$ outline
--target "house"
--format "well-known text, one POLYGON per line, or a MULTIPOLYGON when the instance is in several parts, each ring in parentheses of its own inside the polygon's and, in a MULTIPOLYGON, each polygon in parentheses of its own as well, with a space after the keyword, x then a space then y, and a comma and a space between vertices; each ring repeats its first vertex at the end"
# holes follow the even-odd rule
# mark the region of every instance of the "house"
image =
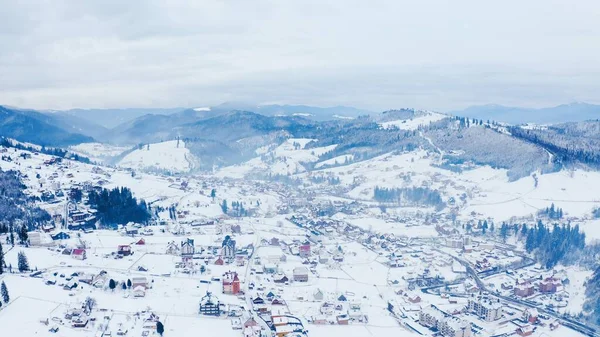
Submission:
POLYGON ((222 284, 222 289, 223 293, 236 295, 236 294, 240 293, 240 281, 237 272, 228 272, 223 275, 222 284))
POLYGON ((94 275, 90 273, 84 273, 86 274, 80 273, 78 277, 79 281, 79 282, 84 283, 90 285, 93 283, 94 279, 94 275))
POLYGON ((120 255, 124 256, 128 256, 132 254, 131 246, 129 245, 118 245, 117 254, 120 255))
POLYGON ((277 266, 273 264, 265 264, 263 268, 264 273, 269 274, 273 274, 277 272, 277 266))
POLYGON ((276 283, 280 284, 284 284, 288 282, 289 282, 289 278, 284 274, 281 273, 273 275, 273 282, 276 283))
POLYGON ((130 222, 130 223, 127 224, 125 228, 125 234, 131 236, 138 235, 139 233, 139 232, 138 228, 134 227, 134 224, 130 222))
POLYGON ((75 259, 81 260, 85 260, 87 258, 85 249, 73 249, 71 253, 71 256, 75 259))
POLYGON ((71 323, 73 328, 85 328, 87 325, 89 321, 89 320, 85 315, 81 315, 74 318, 72 319, 71 323))
POLYGON ((534 324, 536 323, 538 319, 538 314, 539 316, 537 309, 533 308, 529 308, 524 311, 522 316, 522 320, 529 323, 534 324))
POLYGON ((52 240, 56 241, 57 240, 65 240, 70 239, 70 235, 64 232, 60 232, 53 235, 51 235, 52 240))
POLYGON ((195 249, 194 240, 189 238, 185 241, 182 241, 181 244, 181 250, 180 248, 181 254, 182 262, 186 264, 190 264, 192 262, 194 254, 195 254, 195 249))
POLYGON ((220 303, 217 298, 213 296, 211 292, 207 292, 205 296, 201 300, 199 306, 199 312, 201 315, 216 316, 220 316, 220 303))
POLYGON ((533 326, 529 325, 524 325, 526 326, 522 326, 516 329, 516 333, 521 336, 528 336, 532 335, 535 329, 533 326))
POLYGON ((245 321, 243 325, 243 336, 246 337, 260 337, 261 335, 261 328, 259 324, 253 319, 255 318, 251 318, 245 321))
POLYGON ((346 302, 347 300, 347 299, 343 294, 338 297, 338 301, 342 302, 346 302))
POLYGON ((146 288, 142 286, 137 286, 133 288, 133 296, 136 297, 145 297, 146 292, 146 288))
MULTIPOLYGON (((43 232, 48 233, 54 230, 56 227, 54 223, 51 223, 47 224, 43 224, 41 228, 43 232)), ((57 222, 62 223, 62 216, 58 215, 56 216, 60 216, 60 221, 57 221, 57 222)), ((56 221, 56 219, 54 220, 56 221)))
POLYGON ((236 241, 232 239, 228 234, 223 241, 221 251, 221 253, 224 259, 229 263, 231 263, 235 257, 236 251, 236 241))
POLYGON ((309 272, 307 268, 305 267, 297 267, 293 269, 293 280, 296 282, 307 282, 308 280, 308 274, 309 272))
POLYGON ((336 318, 338 324, 341 325, 348 325, 349 323, 349 316, 345 314, 341 315, 338 315, 336 318))
POLYGON ((243 325, 244 328, 253 327, 259 326, 259 325, 253 317, 245 321, 243 325))
POLYGON ((410 293, 405 296, 407 296, 407 300, 412 303, 417 303, 421 302, 421 300, 420 296, 414 293, 410 293))
POLYGON ((224 265, 224 261, 220 256, 215 260, 214 264, 217 265, 224 265))
POLYGON ((78 285, 75 280, 71 280, 67 282, 63 287, 64 290, 70 290, 74 289, 78 287, 78 285))
POLYGON ((140 238, 135 244, 136 245, 145 245, 145 240, 144 238, 140 238))
POLYGON ((149 284, 146 277, 134 277, 131 279, 132 283, 132 288, 141 287, 145 288, 143 289, 147 289, 149 288, 149 284))
POLYGON ((28 238, 30 246, 41 246, 42 244, 42 236, 43 234, 39 232, 28 232, 28 238))
POLYGON ((179 255, 180 250, 179 246, 176 245, 174 241, 172 241, 167 244, 167 249, 166 247, 165 253, 169 255, 179 255))
POLYGON ((316 301, 322 301, 324 298, 324 294, 322 290, 318 288, 314 291, 313 295, 313 299, 316 301))
POLYGON ((304 258, 309 257, 311 254, 311 243, 307 240, 306 239, 299 247, 299 255, 304 258))
POLYGON ((271 304, 274 305, 286 305, 286 302, 283 300, 279 298, 276 298, 272 300, 271 304))

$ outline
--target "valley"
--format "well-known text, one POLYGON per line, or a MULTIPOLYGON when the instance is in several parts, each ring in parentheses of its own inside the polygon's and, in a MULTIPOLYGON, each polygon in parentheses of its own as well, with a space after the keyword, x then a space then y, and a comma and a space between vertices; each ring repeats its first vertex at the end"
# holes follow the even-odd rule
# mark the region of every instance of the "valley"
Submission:
MULTIPOLYGON (((12 140, 1 147, 1 171, 15 171, 32 203, 50 215, 43 223, 10 222, 1 235, 5 265, 0 281, 5 283, 11 298, 0 307, 0 325, 31 335, 53 333, 58 336, 149 336, 164 328, 164 335, 181 335, 194 328, 228 336, 369 336, 373 335, 500 336, 518 335, 598 336, 597 329, 587 324, 585 284, 592 277, 594 264, 572 262, 576 259, 590 259, 580 247, 595 245, 600 236, 595 210, 600 204, 596 191, 600 189, 600 173, 580 164, 548 170, 548 150, 501 133, 505 126, 470 122, 428 112, 405 110, 381 115, 376 123, 346 119, 333 122, 258 117, 263 122, 236 135, 234 125, 227 142, 210 139, 216 152, 206 152, 206 139, 184 137, 137 144, 82 143, 71 146, 62 158, 41 152, 42 148, 12 140), (570 226, 557 228, 574 237, 573 246, 558 257, 551 256, 528 237, 555 222, 570 226), (443 142, 446 137, 476 137, 492 133, 493 149, 515 143, 514 152, 486 165, 488 154, 459 142, 443 142), (101 204, 114 196, 133 209, 118 215, 101 204), (89 159, 90 163, 68 159, 70 152, 89 159), (28 236, 11 239, 23 227, 28 236), (533 155, 533 161, 517 158, 525 153, 533 155), (136 219, 139 210, 148 214, 136 219)), ((201 128, 218 122, 208 119, 201 128)))

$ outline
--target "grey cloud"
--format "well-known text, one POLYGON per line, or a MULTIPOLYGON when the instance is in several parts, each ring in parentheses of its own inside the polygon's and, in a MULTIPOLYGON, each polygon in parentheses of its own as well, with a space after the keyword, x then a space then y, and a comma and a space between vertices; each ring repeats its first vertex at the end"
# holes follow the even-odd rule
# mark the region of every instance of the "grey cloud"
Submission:
POLYGON ((472 104, 493 103, 532 106, 556 104, 575 100, 597 102, 600 45, 599 2, 585 0, 574 5, 555 0, 509 1, 498 2, 425 0, 421 1, 206 1, 20 1, 0 0, 0 79, 0 104, 39 108, 169 106, 217 104, 224 100, 269 101, 323 105, 354 105, 375 110, 403 106, 450 110, 472 104))

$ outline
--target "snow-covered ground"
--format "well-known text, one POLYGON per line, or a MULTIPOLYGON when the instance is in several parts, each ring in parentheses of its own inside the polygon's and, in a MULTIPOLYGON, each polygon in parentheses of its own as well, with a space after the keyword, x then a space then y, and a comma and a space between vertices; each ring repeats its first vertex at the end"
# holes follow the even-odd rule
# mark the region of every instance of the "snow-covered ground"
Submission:
POLYGON ((195 167, 198 159, 194 157, 186 147, 184 142, 179 140, 173 140, 164 142, 144 145, 130 153, 126 155, 123 159, 119 161, 118 165, 122 167, 144 170, 153 169, 164 170, 174 172, 189 172, 195 167))
POLYGON ((271 174, 274 175, 287 175, 301 173, 307 171, 303 164, 318 161, 320 156, 335 149, 336 145, 314 148, 306 148, 306 145, 313 140, 304 138, 290 138, 277 147, 263 147, 256 152, 261 155, 241 164, 222 168, 216 174, 217 177, 222 177, 241 178, 250 173, 256 172, 263 175, 271 174))
MULTIPOLYGON (((294 138, 261 149, 255 158, 241 165, 223 168, 215 174, 171 176, 136 172, 69 161, 58 164, 47 164, 50 156, 39 154, 23 159, 24 151, 6 150, 15 160, 0 162, 2 170, 16 169, 28 174, 24 179, 28 194, 38 196, 44 191, 69 190, 71 186, 129 187, 137 198, 143 198, 153 207, 161 207, 159 225, 150 226, 152 232, 126 236, 117 231, 97 230, 91 233, 65 230, 72 239, 54 242, 51 247, 16 246, 12 249, 5 248, 7 264, 16 269, 18 251, 26 252, 31 268, 43 271, 42 279, 15 272, 0 276, 10 290, 12 300, 0 308, 0 327, 23 332, 24 336, 47 335, 51 324, 44 325, 39 321, 60 317, 90 295, 99 303, 95 323, 85 328, 72 328, 67 324, 61 325, 55 336, 94 337, 105 320, 111 329, 128 326, 130 336, 141 336, 143 329, 135 313, 152 310, 166 325, 166 336, 184 336, 192 329, 228 336, 243 336, 241 331, 232 329, 230 318, 209 318, 198 314, 199 299, 210 290, 226 306, 244 306, 243 315, 254 315, 251 300, 272 292, 286 303, 281 309, 305 322, 311 336, 418 335, 406 325, 414 326, 425 335, 434 334, 417 323, 418 310, 433 304, 481 327, 481 336, 515 332, 516 327, 507 322, 508 316, 497 322, 485 322, 462 312, 467 299, 459 297, 454 304, 448 297, 409 288, 414 280, 438 277, 448 282, 460 282, 450 291, 465 292, 468 281, 459 259, 474 265, 485 258, 494 267, 504 268, 522 259, 522 244, 512 237, 508 245, 500 244, 497 237, 471 235, 472 253, 447 245, 446 239, 464 236, 465 230, 453 221, 493 220, 497 224, 512 217, 534 221, 533 214, 553 203, 588 234, 588 242, 600 238, 600 222, 591 219, 591 211, 600 201, 595 192, 600 189, 600 173, 577 170, 532 176, 509 182, 505 170, 477 165, 460 173, 438 168, 439 154, 420 150, 404 153, 388 153, 362 162, 352 162, 353 157, 341 156, 318 162, 324 154, 335 149, 335 145, 310 149, 312 139, 294 138), (441 211, 428 207, 401 207, 380 204, 372 199, 375 186, 386 187, 426 187, 440 191, 447 206, 441 211), (144 297, 133 297, 133 290, 96 288, 84 284, 73 290, 64 290, 62 286, 44 284, 48 279, 65 279, 74 272, 98 274, 103 270, 118 282, 143 275, 153 281, 144 297), (251 257, 240 254, 243 264, 217 264, 225 234, 237 241, 237 248, 252 247, 251 257), (219 278, 229 270, 238 272, 245 296, 223 295, 219 278), (166 252, 172 243, 178 248, 188 238, 193 240, 198 253, 189 268, 181 268, 182 254, 166 252), (243 178, 251 172, 285 175, 302 182, 292 186, 243 178), (62 253, 59 244, 72 248, 84 244, 88 259, 78 260, 62 253), (351 312, 357 317, 348 325, 308 323, 324 316, 333 321, 351 312), (231 206, 235 202, 241 203, 252 215, 240 217, 224 212, 222 204, 231 206), (133 245, 134 255, 117 258, 115 252, 119 245, 133 245), (317 183, 312 180, 317 175, 339 178, 339 184, 317 183), (293 281, 294 270, 308 269, 308 281, 293 281), (310 239, 310 256, 301 257, 298 248, 310 239), (274 283, 279 272, 292 280, 285 283, 274 283), (305 163, 318 163, 316 171, 306 172, 305 163), (451 227, 456 234, 441 234, 440 226, 451 227), (167 207, 177 207, 175 219, 169 216, 167 207), (393 304, 397 317, 389 313, 388 304, 393 304), (331 303, 331 312, 323 315, 327 303, 331 303), (297 222, 296 214, 306 218, 307 222, 297 222), (419 301, 408 300, 418 293, 419 301), (142 237, 144 245, 136 245, 142 237), (324 298, 315 298, 318 291, 324 298)), ((169 141, 137 149, 124 158, 120 166, 141 169, 153 167, 175 172, 186 172, 194 168, 183 142, 169 141)), ((558 311, 575 314, 581 311, 584 300, 584 282, 591 274, 590 269, 559 266, 555 269, 571 278, 560 298, 536 294, 542 300, 566 304, 558 311)), ((547 325, 538 327, 533 336, 580 336, 564 326, 552 332, 547 325)), ((56 202, 40 203, 53 215, 64 214, 65 197, 58 197, 56 202)), ((502 271, 484 280, 498 289, 504 280, 515 281, 502 271)), ((541 273, 552 273, 536 266, 523 269, 538 280, 541 273)), ((524 308, 512 302, 502 304, 519 315, 524 308)), ((108 149, 88 145, 90 151, 101 152, 108 149)))
POLYGON ((448 117, 449 116, 439 113, 427 111, 420 115, 414 118, 410 119, 389 121, 380 123, 381 128, 390 128, 394 127, 405 130, 415 130, 419 128, 419 126, 425 126, 433 122, 435 122, 448 117))
POLYGON ((69 147, 68 150, 72 152, 86 157, 95 162, 104 162, 112 158, 117 156, 130 149, 131 148, 126 147, 114 146, 108 144, 100 143, 83 143, 73 146, 69 147))

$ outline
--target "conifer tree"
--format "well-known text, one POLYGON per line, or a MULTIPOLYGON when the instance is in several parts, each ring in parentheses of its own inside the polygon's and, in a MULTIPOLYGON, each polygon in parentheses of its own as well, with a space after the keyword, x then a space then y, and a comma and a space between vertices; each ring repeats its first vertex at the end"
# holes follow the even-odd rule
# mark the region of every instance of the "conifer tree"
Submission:
POLYGON ((29 265, 28 260, 24 252, 22 251, 21 250, 18 254, 18 270, 21 272, 28 271, 29 269, 29 265))
POLYGON ((10 300, 10 298, 7 287, 4 281, 3 281, 0 287, 0 294, 4 302, 4 303, 8 303, 10 300))
POLYGON ((0 241, 0 275, 3 274, 4 270, 5 261, 4 260, 4 255, 2 245, 0 241))

